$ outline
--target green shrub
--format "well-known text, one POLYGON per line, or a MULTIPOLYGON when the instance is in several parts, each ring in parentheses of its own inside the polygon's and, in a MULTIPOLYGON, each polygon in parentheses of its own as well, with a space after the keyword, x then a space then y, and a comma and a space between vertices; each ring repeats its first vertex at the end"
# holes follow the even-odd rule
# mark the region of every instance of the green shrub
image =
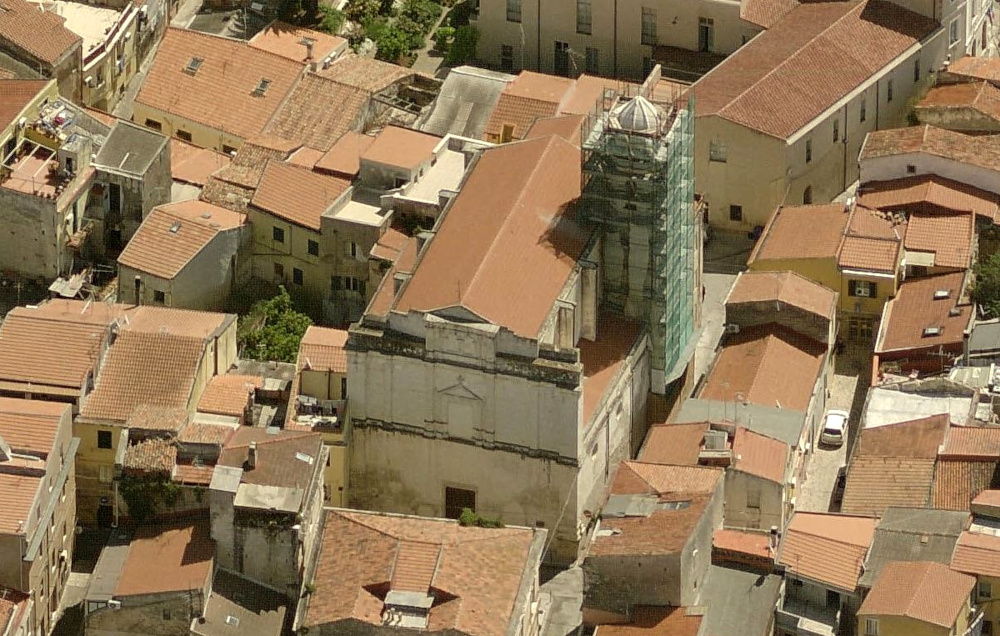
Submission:
POLYGON ((452 65, 458 65, 467 63, 475 59, 476 52, 479 36, 478 30, 472 26, 463 26, 456 29, 454 40, 449 51, 447 62, 452 65))
POLYGON ((344 8, 344 12, 347 19, 360 24, 365 24, 375 19, 379 16, 381 5, 380 0, 349 0, 344 8))
POLYGON ((462 511, 458 520, 460 525, 466 527, 497 528, 502 528, 505 526, 499 518, 488 518, 482 516, 468 508, 464 508, 462 511))
POLYGON ((975 277, 971 292, 971 297, 983 310, 991 318, 1000 317, 1000 252, 993 254, 977 263, 974 269, 975 277))
POLYGON ((322 16, 319 23, 316 28, 320 31, 334 35, 340 34, 339 33, 346 19, 345 13, 327 5, 320 5, 319 12, 322 16))
POLYGON ((410 50, 410 37, 404 32, 394 25, 385 25, 384 28, 379 29, 376 38, 369 34, 377 46, 376 59, 392 63, 398 63, 404 54, 410 50))
POLYGON ((408 50, 417 50, 422 48, 425 44, 425 34, 426 30, 424 26, 417 22, 407 15, 402 15, 396 22, 395 27, 406 36, 408 45, 408 50))
POLYGON ((237 337, 245 357, 261 361, 296 362, 299 345, 306 330, 313 322, 310 317, 295 310, 291 298, 286 290, 282 285, 278 296, 255 303, 246 318, 240 322, 237 337))
POLYGON ((434 34, 433 39, 437 50, 446 53, 455 34, 455 30, 453 27, 443 26, 438 28, 434 34))

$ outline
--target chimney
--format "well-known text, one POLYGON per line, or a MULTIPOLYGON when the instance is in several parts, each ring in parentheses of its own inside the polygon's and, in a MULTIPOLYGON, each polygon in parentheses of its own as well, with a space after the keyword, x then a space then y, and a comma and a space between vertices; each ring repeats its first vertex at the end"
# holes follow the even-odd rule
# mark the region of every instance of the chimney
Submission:
POLYGON ((137 306, 141 304, 141 277, 137 274, 134 279, 134 304, 137 306))
POLYGON ((772 554, 776 552, 780 536, 779 531, 777 526, 771 526, 770 530, 769 541, 769 548, 772 554))
POLYGON ((247 462, 247 466, 249 470, 254 470, 256 466, 257 460, 257 445, 255 441, 251 441, 249 445, 247 462))
POLYGON ((314 53, 314 42, 310 39, 303 40, 306 47, 307 52, 306 57, 306 61, 313 61, 314 53))

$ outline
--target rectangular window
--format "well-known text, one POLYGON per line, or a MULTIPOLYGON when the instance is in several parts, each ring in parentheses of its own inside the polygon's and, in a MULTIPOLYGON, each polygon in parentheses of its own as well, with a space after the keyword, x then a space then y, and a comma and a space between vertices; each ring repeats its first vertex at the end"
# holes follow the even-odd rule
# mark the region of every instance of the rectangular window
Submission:
POLYGON ((114 470, 113 466, 107 465, 99 465, 99 483, 112 483, 114 476, 114 470))
POLYGON ((833 142, 835 143, 839 141, 839 120, 833 120, 833 142))
POLYGON ((730 211, 729 215, 731 221, 739 222, 743 221, 743 215, 742 206, 738 205, 730 205, 730 211))
POLYGON ((954 19, 950 24, 949 33, 949 44, 952 45, 959 41, 959 30, 958 19, 954 19))
POLYGON ((272 231, 272 237, 275 242, 284 243, 285 239, 285 233, 284 229, 279 227, 275 226, 272 231))
POLYGON ((348 395, 347 388, 348 387, 347 382, 347 377, 341 377, 341 399, 347 399, 348 395))
POLYGON ((109 431, 97 431, 97 445, 99 449, 112 449, 112 433, 109 431))
POLYGON ((319 245, 317 241, 312 240, 308 240, 307 249, 309 255, 315 256, 319 256, 319 245))
POLYGON ((293 268, 293 283, 296 285, 304 285, 304 275, 302 270, 298 268, 293 268))
POLYGON ((590 35, 592 32, 592 9, 591 0, 577 0, 577 12, 576 16, 577 22, 576 29, 577 33, 590 35))
POLYGON ((154 290, 154 303, 162 305, 165 304, 165 292, 160 290, 154 290))
POLYGON ((476 495, 475 491, 459 488, 445 487, 445 517, 451 519, 458 519, 461 515, 463 510, 467 509, 475 513, 476 503, 476 495))
POLYGON ((514 66, 514 50, 512 45, 501 45, 501 54, 500 58, 501 62, 501 70, 506 71, 512 71, 514 66))
POLYGON ((147 118, 145 121, 145 126, 151 129, 158 131, 162 131, 162 125, 159 121, 147 118))
POLYGON ((600 73, 599 64, 599 50, 594 47, 586 47, 585 73, 594 75, 600 73))
POLYGON ((714 50, 714 20, 710 18, 699 18, 698 37, 698 50, 702 52, 709 52, 714 50))
POLYGON ((222 148, 222 152, 227 155, 232 156, 236 154, 237 148, 223 144, 222 148))
POLYGON ((921 66, 919 57, 914 60, 913 79, 914 83, 919 82, 920 78, 921 66))
POLYGON ((192 136, 190 132, 182 130, 177 130, 175 134, 177 138, 183 141, 190 142, 192 141, 192 136))
POLYGON ((506 5, 506 18, 508 22, 512 22, 521 23, 521 0, 507 0, 506 5))
POLYGON ((274 263, 274 275, 276 280, 280 281, 284 281, 284 269, 283 264, 279 263, 274 263))
POLYGON ((805 147, 805 159, 806 163, 810 163, 812 159, 812 143, 811 139, 807 139, 805 147))
POLYGON ((889 79, 887 82, 887 102, 892 102, 894 97, 893 84, 893 79, 889 79))
POLYGON ((877 283, 866 281, 850 280, 849 283, 849 296, 856 297, 864 297, 871 298, 877 296, 877 283))
POLYGON ((656 12, 654 8, 642 7, 641 20, 641 44, 644 45, 656 46, 657 42, 657 31, 656 12))
POLYGON ((986 581, 982 581, 978 583, 978 598, 983 599, 990 599, 992 596, 992 587, 990 582, 986 581))
POLYGON ((866 121, 866 101, 863 96, 860 102, 860 114, 859 119, 862 123, 866 121))
POLYGON ((712 141, 710 143, 710 161, 726 163, 727 159, 727 148, 722 142, 712 141))
POLYGON ((865 618, 865 636, 878 636, 878 620, 873 618, 865 618))

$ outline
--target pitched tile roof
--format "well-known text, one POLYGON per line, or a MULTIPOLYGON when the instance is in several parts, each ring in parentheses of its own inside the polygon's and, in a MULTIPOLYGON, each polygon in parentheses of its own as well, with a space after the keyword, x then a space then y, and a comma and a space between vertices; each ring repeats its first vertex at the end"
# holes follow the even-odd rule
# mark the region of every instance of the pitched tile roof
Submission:
POLYGON ((694 613, 690 609, 682 607, 673 608, 669 607, 639 606, 632 607, 631 622, 626 624, 613 624, 601 625, 598 632, 600 636, 698 636, 703 617, 701 613, 694 613))
POLYGON ((937 214, 913 213, 909 217, 903 246, 910 251, 929 252, 934 254, 934 266, 964 269, 970 267, 975 233, 975 216, 971 213, 937 214))
POLYGON ((232 416, 242 418, 251 402, 255 389, 263 387, 264 378, 260 376, 233 374, 216 375, 209 380, 197 406, 198 412, 232 416))
POLYGON ((286 220, 316 231, 320 229, 321 217, 350 186, 349 181, 316 173, 301 167, 269 160, 251 202, 253 206, 286 220))
POLYGON ((378 92, 403 79, 416 74, 412 71, 397 65, 365 57, 349 54, 341 57, 326 68, 321 68, 316 72, 323 77, 370 92, 378 92))
POLYGON ((188 414, 187 409, 180 407, 161 406, 148 404, 140 404, 134 409, 125 422, 125 426, 130 429, 136 429, 149 431, 166 432, 176 434, 182 430, 188 423, 188 414))
POLYGON ((198 186, 204 186, 212 174, 230 164, 231 157, 210 149, 203 149, 175 138, 171 138, 170 142, 171 164, 171 173, 173 181, 178 181, 198 186))
POLYGON ((911 209, 918 206, 928 206, 960 212, 973 212, 994 222, 998 220, 1000 201, 1000 195, 935 175, 929 174, 878 182, 867 182, 861 186, 858 199, 859 203, 870 208, 887 209, 911 209))
POLYGON ((952 628, 969 599, 976 578, 950 570, 947 566, 934 562, 895 562, 886 565, 858 611, 858 616, 896 616, 907 617, 946 628, 952 628))
POLYGON ((936 85, 930 88, 924 97, 915 107, 915 111, 918 117, 925 111, 934 111, 938 110, 951 111, 973 110, 1000 123, 1000 88, 986 81, 936 85))
POLYGON ((856 456, 850 463, 840 511, 849 514, 879 516, 889 507, 925 507, 930 503, 935 465, 935 459, 877 456, 856 456))
POLYGON ((769 29, 753 39, 715 68, 694 85, 697 117, 716 115, 780 139, 790 137, 921 40, 938 26, 936 22, 885 0, 864 0, 860 2, 808 2, 791 9, 769 29))
POLYGON ((317 171, 328 173, 345 178, 352 179, 357 176, 360 170, 360 158, 376 139, 372 136, 355 131, 348 131, 342 135, 330 149, 318 160, 313 169, 317 171))
POLYGON ((345 349, 348 335, 347 330, 310 326, 306 331, 301 341, 299 353, 299 363, 300 367, 316 371, 347 374, 347 357, 345 349))
POLYGON ((772 324, 740 330, 739 334, 726 342, 709 372, 698 398, 730 402, 735 399, 757 405, 805 411, 811 401, 813 390, 822 368, 826 350, 825 346, 782 326, 772 324))
POLYGON ((314 30, 296 26, 280 21, 274 21, 249 40, 250 46, 299 62, 320 61, 337 52, 346 49, 348 44, 344 38, 314 30), (312 45, 312 58, 308 56, 309 50, 303 41, 309 41, 312 45))
POLYGON ((586 120, 586 115, 559 115, 552 117, 538 119, 532 124, 525 135, 526 139, 556 135, 561 137, 577 146, 581 144, 582 127, 586 120))
POLYGON ((697 465, 699 457, 704 441, 705 434, 709 429, 709 423, 702 422, 689 424, 665 424, 653 426, 649 429, 644 443, 638 455, 638 460, 642 462, 681 465, 697 465))
POLYGON ((740 3, 740 18, 745 21, 764 28, 771 28, 782 17, 800 4, 797 0, 746 0, 740 3))
POLYGON ((19 619, 27 609, 29 596, 13 589, 0 586, 0 625, 18 625, 19 619))
POLYGON ((136 103, 245 139, 261 132, 295 86, 303 73, 305 65, 250 46, 244 42, 184 29, 169 27, 161 40, 156 56, 143 85, 136 98, 136 103), (187 70, 195 59, 202 60, 194 72, 187 70), (257 90, 265 79, 270 82, 264 91, 257 90))
POLYGON ((949 415, 945 413, 914 420, 874 427, 863 428, 860 432, 857 443, 856 456, 883 457, 895 457, 935 459, 949 432, 949 415))
POLYGON ((785 471, 788 461, 789 448, 785 443, 755 432, 745 427, 738 426, 733 437, 732 450, 733 459, 731 467, 736 470, 768 480, 782 485, 785 480, 785 471))
POLYGON ((159 526, 149 525, 138 527, 132 540, 114 592, 116 597, 145 595, 203 589, 212 571, 215 552, 215 542, 211 539, 208 521, 192 521, 159 526), (150 572, 155 572, 156 576, 150 576, 150 572))
POLYGON ((130 445, 126 448, 123 468, 126 474, 134 474, 153 475, 158 474, 171 475, 177 458, 177 448, 171 440, 160 438, 149 438, 130 445))
POLYGON ((110 327, 115 318, 103 303, 92 303, 93 307, 87 307, 83 301, 57 302, 51 301, 38 308, 19 307, 12 310, 0 325, 0 379, 4 380, 81 390, 88 375, 95 371, 110 334, 110 327))
POLYGON ((655 510, 647 517, 605 517, 601 519, 601 529, 610 530, 611 534, 597 536, 592 543, 588 555, 595 558, 624 556, 661 555, 675 555, 681 552, 692 536, 699 522, 705 514, 711 495, 681 493, 658 496, 655 510))
POLYGON ((771 302, 779 301, 828 319, 834 319, 836 314, 837 292, 810 280, 793 271, 746 271, 739 274, 726 300, 726 305, 744 303, 771 302))
POLYGON ((995 459, 1000 460, 1000 427, 992 426, 951 426, 944 446, 939 456, 972 459, 995 459))
POLYGON ((23 0, 4 0, 0 14, 0 36, 8 46, 20 49, 39 60, 50 65, 57 63, 71 50, 82 46, 83 39, 64 25, 66 20, 54 11, 42 11, 37 3, 23 0))
POLYGON ((950 564, 952 569, 964 573, 994 577, 1000 577, 1000 536, 972 531, 965 531, 959 536, 950 564))
POLYGON ((71 407, 67 404, 35 400, 30 400, 0 397, 0 436, 10 447, 12 452, 46 458, 54 449, 59 426, 63 417, 71 407))
POLYGON ((216 336, 236 320, 236 315, 202 311, 178 309, 152 305, 133 307, 128 313, 128 320, 125 328, 130 331, 152 334, 164 334, 191 338, 206 339, 216 336))
POLYGON ((25 535, 31 528, 25 528, 24 522, 29 519, 35 505, 36 498, 39 494, 43 483, 43 478, 34 474, 22 474, 7 472, 0 472, 0 496, 5 504, 0 509, 0 533, 25 535))
POLYGON ((966 275, 965 271, 954 273, 908 279, 900 285, 896 296, 886 303, 879 335, 875 350, 878 353, 919 349, 961 343, 972 314, 972 307, 968 304, 959 304, 966 275), (941 328, 938 335, 924 334, 926 328, 941 328), (935 299, 937 291, 948 291, 948 297, 935 299))
POLYGON ((616 494, 712 494, 724 471, 715 467, 669 465, 630 460, 621 464, 611 485, 610 492, 616 494))
POLYGON ((1000 81, 1000 59, 974 56, 964 56, 957 60, 950 62, 946 71, 950 74, 986 80, 1000 81))
POLYGON ((983 461, 967 460, 954 460, 944 458, 938 461, 935 473, 933 493, 933 507, 938 509, 968 511, 974 498, 984 490, 1000 487, 1000 459, 983 461))
MULTIPOLYGON (((234 434, 239 427, 221 424, 211 424, 195 420, 191 422, 181 430, 177 437, 177 441, 183 444, 209 444, 221 446, 225 444, 234 434)), ((218 377, 227 377, 225 376, 215 376, 218 377)))
POLYGON ((584 249, 588 236, 574 221, 568 207, 580 196, 580 169, 579 150, 561 138, 549 137, 485 149, 449 209, 439 222, 436 235, 424 249, 411 278, 401 291, 393 309, 400 312, 417 311, 430 312, 446 308, 461 307, 493 324, 503 326, 524 337, 536 338, 584 249))
POLYGON ((307 489, 313 477, 315 461, 319 459, 322 449, 322 434, 280 430, 275 433, 268 433, 266 429, 251 427, 241 427, 226 444, 218 460, 219 465, 244 468, 242 483, 266 486, 307 489), (256 443, 257 451, 256 467, 252 469, 245 467, 250 442, 256 443), (303 456, 311 458, 312 462, 304 460, 303 456))
POLYGON ((177 463, 174 467, 173 473, 171 477, 172 481, 182 484, 208 486, 211 484, 214 472, 214 465, 208 464, 197 465, 186 463, 177 463))
POLYGON ((951 561, 956 543, 969 521, 969 514, 962 512, 906 508, 887 508, 880 521, 865 566, 865 571, 860 579, 860 586, 868 588, 872 586, 884 567, 889 563, 899 561, 933 561, 947 565, 951 561))
POLYGON ((728 552, 733 552, 768 559, 773 559, 770 547, 770 537, 768 533, 763 531, 728 529, 718 529, 713 532, 713 549, 728 552))
POLYGON ((440 137, 396 126, 387 126, 379 132, 374 141, 361 156, 362 160, 398 167, 409 170, 414 169, 425 161, 429 161, 435 148, 441 141, 440 137))
POLYGON ((923 153, 997 172, 1000 165, 1000 135, 970 135, 926 125, 916 127, 889 129, 869 133, 860 152, 859 161, 863 163, 867 160, 913 153, 923 153))
POLYGON ((642 323, 626 316, 605 311, 600 311, 597 317, 597 340, 581 339, 578 343, 580 363, 583 367, 583 379, 582 383, 583 397, 580 415, 581 426, 588 427, 598 413, 598 409, 608 396, 608 388, 614 384, 619 377, 627 357, 636 345, 643 332, 642 323))
POLYGON ((521 606, 518 602, 523 580, 537 569, 539 555, 532 549, 537 531, 525 528, 506 528, 492 529, 461 526, 453 521, 334 509, 326 509, 314 581, 316 590, 311 597, 303 622, 305 626, 314 627, 352 620, 381 626, 385 596, 390 588, 400 549, 405 544, 419 544, 441 551, 430 577, 430 593, 437 599, 428 614, 427 632, 453 631, 474 636, 501 636, 507 633, 509 626, 520 619, 521 606))
POLYGON ((148 215, 118 258, 119 265, 143 272, 162 279, 172 280, 203 250, 208 247, 219 233, 241 227, 245 220, 244 216, 228 209, 199 200, 188 200, 155 207, 148 215))
POLYGON ((785 530, 779 549, 778 562, 795 575, 844 590, 853 592, 857 586, 864 559, 875 533, 876 519, 833 514, 795 512, 785 530))
POLYGON ((776 209, 750 257, 749 262, 771 260, 836 258, 850 217, 843 204, 823 204, 825 205, 781 206, 776 209))
MULTIPOLYGON (((0 79, 0 125, 5 129, 9 126, 48 84, 50 80, 0 79)), ((7 13, 3 11, 0 15, 0 37, 4 36, 4 26, 2 21, 7 18, 7 13)), ((29 3, 19 0, 16 6, 21 6, 22 3, 34 7, 34 3, 29 3)), ((56 14, 46 12, 42 15, 53 16, 56 14)), ((37 9, 32 9, 33 13, 38 14, 37 9)))
POLYGON ((323 151, 327 150, 346 132, 360 126, 371 94, 362 89, 327 79, 314 74, 308 74, 301 79, 264 129, 266 133, 323 151))
POLYGON ((838 266, 845 269, 863 270, 895 274, 900 260, 902 241, 906 227, 901 216, 855 205, 838 258, 838 266))

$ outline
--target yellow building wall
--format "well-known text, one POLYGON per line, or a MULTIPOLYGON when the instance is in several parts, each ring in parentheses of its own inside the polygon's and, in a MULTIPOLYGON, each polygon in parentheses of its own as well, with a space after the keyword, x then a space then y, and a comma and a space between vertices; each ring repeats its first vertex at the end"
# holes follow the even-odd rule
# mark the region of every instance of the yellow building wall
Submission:
POLYGON ((126 87, 139 68, 139 62, 137 53, 139 8, 128 5, 119 20, 125 19, 125 24, 116 38, 114 44, 97 60, 84 67, 83 72, 84 80, 88 77, 93 78, 91 83, 83 82, 82 92, 84 104, 108 112, 112 110, 120 100, 120 88, 126 87), (121 73, 117 69, 116 60, 120 53, 125 61, 121 73))
POLYGON ((762 272, 773 271, 793 271, 810 280, 836 290, 840 289, 840 273, 835 259, 831 258, 824 259, 779 259, 764 260, 758 259, 749 265, 749 270, 762 272))
POLYGON ((320 298, 329 297, 334 264, 330 254, 324 259, 324 250, 325 246, 320 233, 289 222, 251 207, 247 210, 253 229, 254 253, 253 265, 254 275, 262 279, 281 283, 290 289, 300 289, 320 298), (293 283, 293 268, 303 270, 303 284, 300 286, 293 283), (311 239, 319 244, 319 257, 308 254, 308 244, 311 239), (274 268, 275 263, 281 264, 285 270, 283 280, 277 280, 274 268), (277 227, 284 231, 284 242, 274 241, 273 230, 277 227))
POLYGON ((840 293, 840 311, 846 314, 867 314, 881 316, 885 303, 897 293, 898 289, 897 277, 890 278, 886 277, 867 276, 843 273, 841 277, 841 284, 836 288, 840 293), (849 296, 850 281, 867 281, 876 283, 876 295, 872 297, 849 296))
POLYGON ((73 423, 73 433, 80 441, 76 461, 76 478, 78 505, 78 519, 81 524, 92 525, 97 523, 97 507, 102 497, 107 497, 109 504, 114 501, 113 481, 114 477, 114 460, 120 444, 121 428, 115 426, 82 422, 78 420, 73 423), (108 432, 111 436, 111 448, 103 449, 98 446, 98 432, 108 432), (104 467, 106 481, 101 480, 101 468, 104 467))
POLYGON ((212 149, 222 152, 227 152, 238 149, 245 140, 241 137, 157 109, 152 108, 135 101, 132 121, 137 124, 158 130, 168 137, 178 137, 177 130, 185 131, 191 135, 190 143, 198 147, 212 149), (159 124, 159 128, 154 124, 159 124))
MULTIPOLYGON (((993 628, 995 634, 999 626, 995 623, 1000 620, 1000 601, 993 601, 991 602, 982 602, 982 608, 985 615, 984 620, 989 621, 994 623, 993 628)), ((1000 577, 996 577, 981 575, 977 575, 977 596, 979 587, 986 582, 991 585, 991 594, 990 599, 995 599, 1000 598, 1000 577)), ((979 597, 981 601, 987 601, 988 599, 984 597, 979 597)))
POLYGON ((858 615, 858 627, 857 634, 861 636, 865 635, 866 618, 876 618, 878 622, 878 636, 949 636, 956 635, 961 636, 968 629, 969 623, 970 604, 968 599, 959 614, 954 625, 950 629, 911 618, 896 616, 870 616, 858 615))
MULTIPOLYGON (((322 431, 324 444, 329 450, 327 464, 324 470, 324 482, 327 505, 344 506, 347 502, 345 491, 348 472, 348 455, 345 435, 342 427, 341 432, 322 431)), ((301 370, 300 375, 300 394, 310 396, 320 400, 341 400, 346 398, 342 391, 344 374, 328 372, 301 370)), ((340 419, 345 425, 348 420, 346 413, 340 413, 340 419)))

